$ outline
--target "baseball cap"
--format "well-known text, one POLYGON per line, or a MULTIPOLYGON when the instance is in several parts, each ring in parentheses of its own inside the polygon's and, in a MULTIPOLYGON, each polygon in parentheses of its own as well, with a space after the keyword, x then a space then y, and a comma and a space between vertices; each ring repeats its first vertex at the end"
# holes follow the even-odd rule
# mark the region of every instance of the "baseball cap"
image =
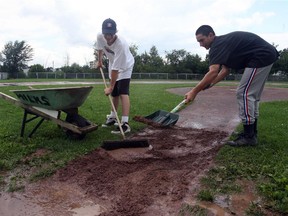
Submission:
POLYGON ((117 31, 116 26, 116 22, 113 20, 109 18, 105 20, 104 20, 102 24, 102 34, 115 34, 117 31))

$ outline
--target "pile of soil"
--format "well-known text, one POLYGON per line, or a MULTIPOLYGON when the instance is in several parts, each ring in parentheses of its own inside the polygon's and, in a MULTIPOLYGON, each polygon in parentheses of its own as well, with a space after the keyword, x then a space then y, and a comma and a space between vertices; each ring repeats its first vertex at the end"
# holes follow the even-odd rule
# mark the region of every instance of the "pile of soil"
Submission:
POLYGON ((214 158, 218 151, 224 138, 227 137, 227 133, 214 130, 205 130, 186 128, 175 127, 159 130, 152 128, 147 128, 141 133, 136 136, 139 138, 149 136, 149 142, 153 149, 146 148, 144 152, 130 149, 121 149, 108 152, 101 149, 97 149, 89 154, 77 160, 71 162, 68 166, 57 173, 58 180, 71 184, 77 183, 94 202, 99 204, 106 210, 101 215, 109 216, 116 215, 174 215, 180 210, 183 200, 191 198, 197 190, 199 177, 203 175, 209 168, 212 163, 214 158))
POLYGON ((138 116, 134 116, 133 119, 135 121, 141 122, 145 124, 150 125, 157 128, 157 127, 160 128, 164 128, 164 126, 160 123, 154 121, 150 119, 146 118, 142 116, 136 115, 138 116))

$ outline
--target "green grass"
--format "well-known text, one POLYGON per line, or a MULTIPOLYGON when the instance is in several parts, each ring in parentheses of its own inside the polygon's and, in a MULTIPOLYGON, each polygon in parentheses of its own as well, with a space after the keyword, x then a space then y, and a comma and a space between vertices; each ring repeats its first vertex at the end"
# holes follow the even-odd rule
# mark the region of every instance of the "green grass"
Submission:
MULTIPOLYGON (((216 166, 210 170, 207 176, 202 179, 202 189, 197 198, 211 202, 216 194, 227 194, 241 192, 241 187, 234 182, 240 179, 247 179, 253 181, 265 201, 264 207, 283 214, 288 213, 288 109, 288 101, 261 103, 260 109, 258 147, 235 148, 227 146, 222 147, 216 159, 216 166)), ((27 132, 33 128, 33 123, 29 123, 24 138, 20 137, 21 122, 23 117, 23 109, 0 98, 0 188, 10 191, 23 190, 25 179, 36 181, 51 175, 58 169, 65 166, 69 161, 82 156, 99 147, 104 140, 121 139, 121 136, 111 136, 109 129, 99 127, 96 131, 90 133, 81 141, 68 139, 64 132, 54 123, 50 121, 45 121, 42 126, 38 129, 31 139, 27 138, 27 132), (42 149, 45 153, 34 158, 30 155, 42 149), (4 176, 11 175, 10 181, 4 176), (18 170, 25 170, 24 174, 18 170)), ((150 114, 160 109, 170 110, 182 100, 183 96, 171 94, 166 91, 167 88, 184 87, 192 87, 188 84, 131 84, 131 109, 130 118, 136 115, 145 115, 150 114)), ((109 113, 110 105, 108 98, 103 93, 103 85, 94 85, 93 90, 85 102, 79 109, 79 113, 87 119, 99 125, 105 121, 105 116, 109 113)), ((8 86, 0 87, 0 91, 13 96, 12 89, 26 89, 26 86, 8 86)), ((144 124, 130 120, 133 133, 145 128, 144 124)), ((250 206, 249 215, 257 215, 260 210, 254 206, 250 206)), ((195 211, 186 206, 182 212, 195 211)), ((288 83, 281 83, 281 87, 288 87, 288 83)), ((268 83, 269 86, 275 87, 273 83, 268 83)), ((33 86, 37 88, 48 86, 33 86)), ((230 83, 222 85, 232 85, 230 83)))
POLYGON ((198 199, 202 201, 207 201, 212 202, 214 201, 214 197, 210 190, 202 190, 198 193, 197 198, 198 199))
POLYGON ((288 214, 288 102, 286 101, 263 103, 260 106, 259 130, 258 139, 259 145, 256 147, 248 147, 236 148, 228 146, 224 146, 217 155, 216 166, 210 170, 208 175, 204 178, 202 180, 203 185, 211 190, 211 194, 215 194, 239 192, 240 189, 235 182, 240 179, 247 179, 252 181, 256 184, 258 191, 265 199, 265 207, 274 210, 272 211, 288 214))

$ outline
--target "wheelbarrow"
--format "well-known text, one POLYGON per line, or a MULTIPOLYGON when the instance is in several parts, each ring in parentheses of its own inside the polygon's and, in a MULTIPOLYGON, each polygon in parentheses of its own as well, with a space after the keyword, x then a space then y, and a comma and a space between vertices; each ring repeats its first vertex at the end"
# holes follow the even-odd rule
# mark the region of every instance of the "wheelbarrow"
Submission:
POLYGON ((169 112, 164 110, 159 110, 151 114, 144 117, 139 116, 135 116, 133 119, 136 121, 137 121, 148 124, 154 126, 165 127, 172 126, 176 124, 179 118, 179 115, 175 113, 177 112, 182 108, 183 108, 186 102, 186 100, 183 100, 174 108, 169 112))
POLYGON ((36 125, 31 132, 28 137, 32 137, 32 136, 43 122, 45 120, 50 120, 54 122, 61 128, 65 131, 67 136, 74 139, 83 139, 89 131, 90 132, 95 130, 99 127, 78 114, 78 109, 84 102, 88 96, 93 87, 91 86, 85 86, 81 87, 74 87, 52 88, 40 89, 18 90, 10 90, 15 93, 18 99, 15 98, 1 92, 0 93, 0 97, 24 109, 24 114, 22 122, 21 132, 21 136, 23 138, 26 124, 36 119, 40 118, 40 121, 36 125), (61 112, 67 113, 65 120, 61 120, 61 112), (32 118, 28 118, 28 115, 32 115, 32 118))

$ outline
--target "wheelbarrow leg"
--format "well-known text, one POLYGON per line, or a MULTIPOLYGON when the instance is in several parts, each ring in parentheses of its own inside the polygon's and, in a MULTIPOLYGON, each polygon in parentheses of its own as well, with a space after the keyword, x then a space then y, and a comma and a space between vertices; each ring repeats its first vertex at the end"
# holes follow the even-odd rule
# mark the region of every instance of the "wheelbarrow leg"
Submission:
POLYGON ((34 133, 34 131, 35 133, 37 129, 38 129, 45 119, 43 117, 37 124, 31 132, 28 137, 31 138, 34 133))
MULTIPOLYGON (((24 114, 22 122, 21 131, 21 132, 20 136, 22 137, 24 136, 25 128, 26 124, 38 118, 39 116, 26 110, 25 108, 24 110, 24 114), (33 115, 35 116, 27 120, 28 113, 29 114, 33 115)), ((28 137, 31 138, 32 136, 40 126, 43 122, 46 119, 42 118, 41 119, 33 129, 29 135, 28 137)))
POLYGON ((20 136, 23 137, 24 135, 25 128, 27 116, 27 112, 28 111, 24 110, 24 114, 22 122, 21 131, 21 132, 20 136))

